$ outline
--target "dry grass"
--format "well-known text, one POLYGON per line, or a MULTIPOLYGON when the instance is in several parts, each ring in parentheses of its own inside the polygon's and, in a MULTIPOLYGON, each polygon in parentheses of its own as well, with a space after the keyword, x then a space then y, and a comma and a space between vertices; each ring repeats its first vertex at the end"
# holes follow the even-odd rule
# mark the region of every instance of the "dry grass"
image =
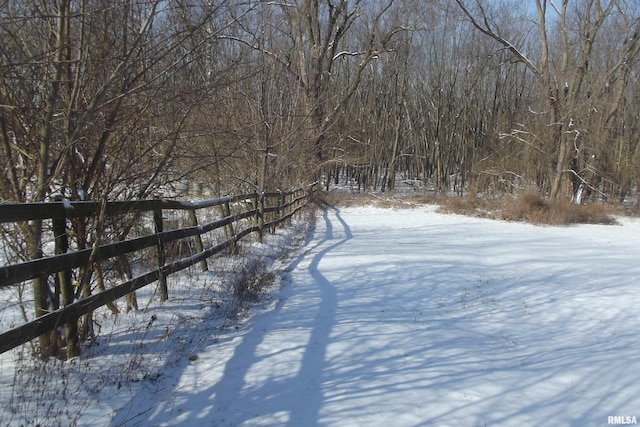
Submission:
POLYGON ((362 194, 342 193, 325 193, 320 200, 320 205, 327 204, 327 205, 344 207, 363 206, 374 204, 376 199, 373 195, 366 193, 362 194))
POLYGON ((584 205, 578 205, 563 201, 550 201, 533 192, 528 192, 515 196, 506 196, 500 199, 487 199, 471 194, 464 197, 448 197, 426 194, 405 197, 379 196, 368 194, 342 194, 334 193, 326 195, 324 201, 329 204, 342 207, 359 206, 374 206, 388 208, 408 208, 426 204, 437 204, 441 212, 511 221, 522 221, 539 225, 567 225, 576 223, 589 224, 615 224, 614 215, 639 215, 638 210, 596 203, 584 205))
POLYGON ((614 224, 615 220, 613 217, 614 211, 611 207, 601 204, 578 205, 573 203, 562 201, 549 201, 534 193, 528 192, 514 197, 505 197, 501 199, 487 200, 474 197, 461 198, 457 201, 448 201, 441 206, 441 210, 446 212, 487 217, 509 221, 522 221, 539 225, 567 225, 575 223, 592 224, 614 224))
POLYGON ((391 195, 376 195, 368 193, 357 194, 349 193, 324 193, 320 204, 326 204, 334 206, 346 207, 361 206, 372 206, 384 208, 410 208, 418 205, 433 204, 438 204, 442 198, 438 196, 424 193, 410 196, 398 197, 391 195))

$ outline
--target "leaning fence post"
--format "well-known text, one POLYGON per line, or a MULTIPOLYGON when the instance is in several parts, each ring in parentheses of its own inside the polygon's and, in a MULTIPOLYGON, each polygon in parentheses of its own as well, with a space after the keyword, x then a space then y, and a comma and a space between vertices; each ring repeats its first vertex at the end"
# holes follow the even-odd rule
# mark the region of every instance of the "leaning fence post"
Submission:
POLYGON ((160 196, 154 196, 154 198, 157 202, 156 206, 153 211, 155 230, 158 237, 158 241, 156 249, 157 253, 157 265, 160 272, 158 280, 160 294, 160 298, 163 302, 168 299, 168 290, 166 281, 166 277, 162 271, 162 267, 164 267, 166 261, 165 254, 164 242, 161 236, 163 229, 163 222, 161 204, 162 200, 160 196))
MULTIPOLYGON (((55 249, 55 254, 58 255, 67 253, 69 248, 68 236, 66 226, 66 216, 61 218, 53 218, 52 222, 54 235, 55 249)), ((80 352, 78 332, 78 321, 75 319, 66 323, 64 328, 65 332, 66 348, 67 360, 79 356, 80 352)), ((57 272, 57 274, 63 306, 67 306, 73 303, 75 298, 72 281, 72 275, 70 270, 66 270, 57 272)), ((53 201, 69 203, 61 194, 57 194, 53 196, 53 201)), ((69 204, 69 207, 65 206, 65 209, 71 208, 69 204)))
MULTIPOLYGON (((202 240, 201 234, 199 233, 194 236, 195 238, 195 247, 198 253, 199 253, 204 251, 204 246, 202 240)), ((191 226, 196 227, 198 226, 196 211, 195 209, 189 211, 191 226)), ((208 271, 208 267, 206 259, 203 259, 199 262, 202 273, 208 271)))

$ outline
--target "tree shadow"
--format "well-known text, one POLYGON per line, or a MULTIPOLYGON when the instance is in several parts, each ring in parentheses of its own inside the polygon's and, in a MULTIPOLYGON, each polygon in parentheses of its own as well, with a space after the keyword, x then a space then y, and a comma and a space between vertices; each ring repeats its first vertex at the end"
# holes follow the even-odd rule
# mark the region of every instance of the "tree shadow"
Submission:
POLYGON ((599 258, 602 252, 575 241, 570 251, 565 237, 554 237, 552 230, 540 229, 534 234, 511 235, 512 229, 487 234, 475 221, 428 224, 413 229, 409 224, 392 224, 405 232, 392 234, 406 250, 399 254, 386 251, 384 232, 360 225, 356 216, 347 225, 338 209, 330 208, 322 216, 324 228, 315 227, 309 232, 308 250, 288 266, 292 284, 282 286, 277 304, 215 345, 207 354, 216 360, 199 360, 187 369, 196 383, 199 373, 213 383, 171 388, 172 402, 165 401, 150 417, 151 424, 191 424, 204 421, 217 425, 338 425, 347 422, 358 425, 532 425, 547 421, 566 426, 595 424, 632 406, 636 401, 636 376, 627 374, 640 367, 636 342, 628 324, 637 325, 632 312, 614 309, 597 310, 586 305, 598 298, 610 298, 614 304, 621 293, 637 300, 629 285, 605 280, 606 286, 594 287, 592 279, 616 258, 614 273, 629 278, 640 271, 615 249, 605 261, 599 258), (588 260, 577 269, 570 261, 576 256, 588 260), (585 399, 598 405, 586 412, 585 399), (512 254, 514 247, 523 248, 518 257, 512 254), (219 372, 219 379, 207 374, 211 371, 219 372), (559 254, 550 260, 548 253, 559 254))
MULTIPOLYGON (((322 388, 326 349, 337 306, 337 294, 331 283, 319 270, 319 265, 325 255, 352 238, 351 230, 336 208, 331 207, 323 212, 324 228, 322 237, 315 236, 318 227, 313 225, 307 236, 307 245, 312 241, 317 242, 285 268, 286 272, 295 271, 303 262, 308 264, 305 272, 314 282, 304 287, 309 290, 305 296, 318 302, 310 312, 307 307, 287 307, 290 298, 298 292, 289 284, 284 284, 279 294, 275 306, 212 345, 222 347, 226 341, 233 347, 230 354, 217 354, 209 349, 207 353, 219 356, 218 361, 198 359, 192 366, 179 366, 177 377, 191 369, 201 372, 208 371, 215 366, 222 372, 215 384, 195 386, 193 390, 178 385, 176 377, 172 388, 154 392, 161 401, 157 408, 146 410, 135 417, 124 420, 122 416, 114 416, 111 425, 133 425, 143 420, 151 425, 157 425, 165 423, 190 425, 207 420, 215 425, 237 425, 249 420, 264 418, 274 420, 275 414, 281 414, 278 424, 287 424, 292 426, 309 425, 309 420, 317 420, 323 401, 322 388), (256 366, 266 362, 274 364, 270 377, 260 384, 247 383, 246 379, 256 366), (275 347, 264 339, 281 341, 287 338, 278 335, 294 334, 300 331, 309 338, 304 347, 279 343, 275 347), (289 312, 285 318, 280 315, 286 306, 289 312), (337 221, 342 227, 335 231, 333 223, 337 221), (280 365, 270 359, 282 359, 284 364, 280 365), (300 393, 304 393, 304 403, 299 399, 300 393), (234 413, 232 420, 223 415, 234 413), (275 331, 276 336, 266 337, 275 331), (241 340, 234 345, 233 340, 241 340), (224 369, 219 364, 224 362, 224 369), (296 359, 294 367, 291 362, 296 359)), ((141 396, 132 399, 129 406, 150 406, 152 401, 141 396)))
MULTIPOLYGON (((349 226, 340 215, 340 211, 334 207, 330 207, 331 211, 342 227, 342 233, 335 242, 332 224, 328 216, 329 210, 325 210, 323 215, 326 227, 324 243, 330 243, 314 256, 308 268, 308 272, 321 292, 322 296, 314 322, 314 327, 311 332, 308 345, 303 357, 298 376, 300 381, 305 381, 307 386, 304 403, 304 407, 296 406, 291 408, 289 421, 288 425, 294 427, 305 425, 309 425, 310 420, 318 420, 320 411, 324 400, 322 388, 324 367, 326 362, 326 347, 329 343, 338 305, 338 298, 335 287, 319 269, 319 264, 326 255, 353 238, 351 230, 349 226)), ((301 402, 295 398, 294 402, 301 402)))

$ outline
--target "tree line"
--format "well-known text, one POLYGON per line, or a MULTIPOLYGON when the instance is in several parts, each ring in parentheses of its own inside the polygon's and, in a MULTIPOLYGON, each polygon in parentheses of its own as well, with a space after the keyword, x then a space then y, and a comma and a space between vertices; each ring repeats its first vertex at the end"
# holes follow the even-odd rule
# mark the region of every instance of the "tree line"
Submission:
POLYGON ((46 200, 51 193, 60 192, 71 199, 113 199, 144 198, 166 186, 192 180, 223 192, 239 187, 266 189, 283 188, 321 175, 328 179, 356 173, 369 187, 392 191, 397 176, 430 182, 440 191, 502 192, 533 185, 551 198, 566 197, 582 202, 587 196, 623 200, 637 185, 638 62, 640 5, 630 0, 538 0, 522 1, 440 0, 304 0, 286 1, 208 0, 171 1, 151 0, 60 0, 51 2, 6 0, 0 5, 2 74, 0 84, 0 133, 4 171, 0 178, 1 200, 19 202, 46 200))
MULTIPOLYGON (((567 198, 581 204, 588 201, 623 201, 636 194, 640 178, 639 126, 640 120, 639 38, 640 6, 635 0, 233 0, 0 0, 0 164, 0 201, 5 202, 44 201, 57 194, 72 200, 123 200, 145 198, 198 181, 216 195, 249 190, 266 191, 284 189, 321 178, 326 185, 355 180, 360 187, 392 192, 399 177, 444 193, 500 195, 531 188, 552 199, 567 198)), ((2 233, 13 255, 24 260, 43 257, 42 224, 34 220, 2 233)), ((97 217, 93 223, 72 223, 76 248, 90 248, 110 233, 121 239, 131 228, 104 224, 97 217)), ((47 283, 39 278, 33 284, 37 316, 46 311, 47 283)))

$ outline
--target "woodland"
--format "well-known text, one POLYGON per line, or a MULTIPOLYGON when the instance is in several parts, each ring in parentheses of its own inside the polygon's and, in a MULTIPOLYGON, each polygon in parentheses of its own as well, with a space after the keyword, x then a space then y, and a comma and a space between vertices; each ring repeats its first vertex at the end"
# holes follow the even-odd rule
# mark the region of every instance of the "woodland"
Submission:
POLYGON ((280 1, 206 0, 162 1, 158 0, 3 0, 0 5, 0 140, 3 172, 0 176, 0 199, 5 202, 44 201, 53 193, 62 193, 71 200, 107 200, 145 198, 168 187, 178 189, 197 184, 218 195, 237 189, 279 190, 322 178, 327 181, 355 180, 365 189, 392 191, 398 177, 444 192, 498 195, 529 187, 552 199, 624 201, 638 187, 640 159, 638 154, 640 5, 632 0, 490 0, 302 0, 280 1))

